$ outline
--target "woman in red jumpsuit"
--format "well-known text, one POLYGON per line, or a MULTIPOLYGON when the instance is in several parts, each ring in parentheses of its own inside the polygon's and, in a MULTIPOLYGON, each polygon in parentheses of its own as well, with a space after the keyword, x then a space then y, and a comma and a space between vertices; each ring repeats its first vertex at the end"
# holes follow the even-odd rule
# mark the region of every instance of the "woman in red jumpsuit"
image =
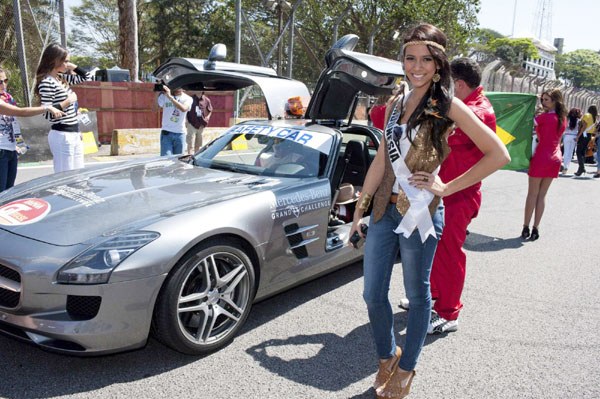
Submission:
POLYGON ((566 109, 561 92, 557 89, 550 89, 541 94, 541 102, 545 113, 539 115, 535 118, 536 132, 539 142, 530 163, 528 192, 525 205, 524 222, 521 237, 535 240, 539 238, 538 227, 545 209, 545 198, 552 180, 558 177, 562 158, 560 147, 560 139, 566 127, 566 109), (529 223, 535 210, 533 227, 530 234, 529 223))

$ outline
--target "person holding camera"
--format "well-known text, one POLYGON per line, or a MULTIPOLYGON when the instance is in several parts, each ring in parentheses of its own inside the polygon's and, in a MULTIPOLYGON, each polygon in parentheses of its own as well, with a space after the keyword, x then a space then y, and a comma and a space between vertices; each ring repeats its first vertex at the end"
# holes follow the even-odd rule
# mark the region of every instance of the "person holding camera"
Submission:
POLYGON ((182 91, 181 87, 171 91, 166 85, 162 84, 158 86, 162 90, 156 92, 153 103, 152 112, 158 112, 160 106, 163 110, 161 127, 160 148, 160 156, 183 154, 186 132, 186 116, 192 105, 193 99, 182 91))

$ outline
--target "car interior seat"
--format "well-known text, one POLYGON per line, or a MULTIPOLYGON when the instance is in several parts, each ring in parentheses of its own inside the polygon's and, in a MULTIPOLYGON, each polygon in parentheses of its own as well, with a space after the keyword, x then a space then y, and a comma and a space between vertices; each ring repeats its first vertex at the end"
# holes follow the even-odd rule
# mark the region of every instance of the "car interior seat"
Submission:
POLYGON ((355 186, 363 186, 368 168, 367 155, 367 150, 363 141, 350 140, 346 145, 344 156, 343 158, 349 160, 343 177, 341 183, 349 183, 355 186))

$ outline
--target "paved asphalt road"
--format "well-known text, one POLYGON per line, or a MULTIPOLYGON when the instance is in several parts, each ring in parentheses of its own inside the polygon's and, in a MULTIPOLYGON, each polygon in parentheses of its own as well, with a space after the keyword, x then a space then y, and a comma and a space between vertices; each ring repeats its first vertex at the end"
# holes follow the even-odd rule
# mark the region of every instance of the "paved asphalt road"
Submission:
MULTIPOLYGON (((420 359, 410 398, 600 398, 600 311, 598 241, 600 182, 588 175, 584 178, 561 177, 551 185, 538 241, 530 242, 519 239, 527 181, 526 173, 501 171, 485 180, 483 205, 478 218, 471 225, 465 248, 468 258, 468 271, 458 332, 428 338, 420 359)), ((75 358, 48 353, 0 335, 0 397, 137 398, 374 398, 374 391, 370 388, 377 366, 365 306, 362 300, 362 271, 359 263, 255 305, 243 332, 226 349, 202 358, 185 356, 170 350, 151 339, 145 349, 101 358, 75 358)), ((403 345, 407 314, 394 305, 398 341, 403 345)), ((394 304, 404 295, 399 266, 393 276, 391 296, 394 304)), ((18 172, 21 181, 45 170, 23 168, 18 172)))

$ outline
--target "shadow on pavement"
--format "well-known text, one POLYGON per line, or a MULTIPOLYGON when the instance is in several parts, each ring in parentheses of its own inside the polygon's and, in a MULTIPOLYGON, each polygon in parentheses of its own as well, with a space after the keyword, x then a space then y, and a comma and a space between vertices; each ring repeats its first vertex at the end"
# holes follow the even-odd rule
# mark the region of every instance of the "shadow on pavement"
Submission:
MULTIPOLYGON (((200 360, 204 357, 184 355, 172 350, 153 339, 149 339, 147 346, 139 350, 100 357, 82 358, 56 354, 44 351, 37 347, 0 335, 0 356, 2 360, 2 366, 0 370, 0 397, 13 398, 29 397, 48 398, 58 396, 67 396, 97 390, 110 385, 140 380, 174 370, 200 360)), ((309 300, 313 299, 352 281, 362 277, 362 262, 357 262, 337 271, 256 304, 240 334, 245 334, 257 327, 272 320, 309 300)), ((346 352, 335 354, 335 362, 350 360, 346 352)), ((335 337, 322 337, 325 341, 337 342, 335 337)), ((370 333, 364 325, 365 331, 359 334, 370 333)), ((366 362, 358 362, 357 367, 366 362)), ((368 369, 368 374, 375 371, 368 369)), ((371 360, 371 366, 375 367, 371 360)))
MULTIPOLYGON (((246 352, 250 355, 263 367, 273 373, 302 385, 312 386, 321 390, 334 392, 342 390, 353 384, 370 376, 374 378, 377 371, 377 360, 369 323, 356 328, 344 337, 331 333, 324 333, 308 335, 298 335, 285 339, 271 339, 249 348, 246 352), (301 357, 299 349, 306 344, 318 349, 316 354, 310 357, 301 357)), ((402 348, 405 344, 405 332, 408 315, 407 311, 400 311, 394 314, 394 331, 396 331, 396 344, 402 348)), ((352 398, 371 398, 375 396, 375 391, 372 387, 352 398)), ((445 337, 448 333, 425 337, 425 346, 445 337)))
MULTIPOLYGON (((246 352, 259 362, 262 367, 277 375, 300 384, 314 387, 326 391, 334 392, 344 389, 350 385, 371 375, 375 376, 377 369, 377 358, 371 335, 371 328, 369 324, 365 324, 354 329, 347 335, 343 337, 333 333, 324 333, 308 335, 298 335, 284 339, 271 339, 249 348, 246 352), (316 354, 308 358, 299 356, 299 351, 295 349, 309 344, 315 348, 320 348, 316 354)), ((401 331, 405 330, 407 317, 406 312, 399 312, 394 315, 394 331, 401 331)), ((398 346, 404 347, 405 337, 396 333, 396 342, 398 346)), ((372 388, 366 394, 370 393, 375 394, 372 388)))
POLYGON ((471 232, 470 232, 465 241, 463 248, 470 251, 481 252, 487 252, 498 251, 510 248, 520 248, 525 240, 519 237, 506 239, 488 236, 471 232))

